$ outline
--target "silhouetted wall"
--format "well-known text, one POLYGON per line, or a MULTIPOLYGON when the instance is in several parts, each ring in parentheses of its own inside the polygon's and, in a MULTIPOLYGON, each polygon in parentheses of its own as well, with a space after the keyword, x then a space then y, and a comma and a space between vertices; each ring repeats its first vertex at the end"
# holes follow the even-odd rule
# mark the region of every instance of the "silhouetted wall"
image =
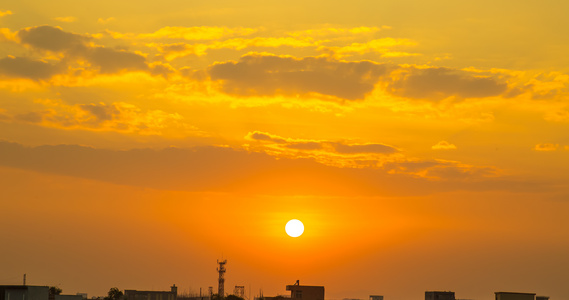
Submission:
POLYGON ((125 290, 124 297, 128 300, 177 300, 177 288, 174 284, 169 291, 147 291, 129 290, 125 290))
POLYGON ((446 291, 426 291, 425 294, 425 300, 455 300, 455 294, 454 292, 446 291))
POLYGON ((306 300, 324 300, 324 295, 325 293, 324 286, 314 286, 292 285, 287 285, 286 288, 287 291, 291 291, 291 299, 306 300))
POLYGON ((82 300, 84 299, 82 295, 54 295, 54 299, 52 300, 82 300))
POLYGON ((535 300, 535 293, 527 293, 507 292, 495 292, 495 300, 535 300))
POLYGON ((49 286, 31 286, 17 285, 15 286, 0 286, 0 300, 49 300, 49 286))

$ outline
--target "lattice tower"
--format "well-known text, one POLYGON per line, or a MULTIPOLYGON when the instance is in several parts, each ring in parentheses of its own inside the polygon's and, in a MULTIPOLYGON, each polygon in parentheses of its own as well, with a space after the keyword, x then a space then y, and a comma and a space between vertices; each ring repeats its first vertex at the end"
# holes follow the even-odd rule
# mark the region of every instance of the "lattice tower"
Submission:
POLYGON ((218 262, 219 266, 217 269, 218 273, 219 273, 218 282, 218 295, 221 297, 225 297, 224 286, 224 273, 226 272, 225 265, 227 262, 227 260, 219 261, 218 259, 217 264, 218 262))

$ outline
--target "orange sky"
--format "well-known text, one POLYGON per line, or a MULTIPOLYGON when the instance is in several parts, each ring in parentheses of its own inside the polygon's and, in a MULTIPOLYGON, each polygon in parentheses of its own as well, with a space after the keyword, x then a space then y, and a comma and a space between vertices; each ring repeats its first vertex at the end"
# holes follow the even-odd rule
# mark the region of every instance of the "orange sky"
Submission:
POLYGON ((186 293, 217 286, 216 259, 227 258, 226 292, 241 284, 252 296, 286 294, 285 286, 299 279, 302 284, 325 285, 327 299, 365 299, 372 294, 384 295, 386 300, 422 299, 425 290, 451 290, 461 299, 491 299, 496 291, 532 292, 556 299, 569 298, 564 280, 569 277, 569 174, 569 39, 568 4, 550 0, 540 2, 415 0, 291 1, 125 1, 10 0, 0 3, 0 190, 1 284, 18 284, 25 272, 31 285, 59 285, 65 293, 87 292, 90 296, 105 295, 109 288, 153 290, 166 290, 175 282, 186 293), (304 222, 305 234, 293 240, 284 233, 286 221, 295 218, 304 222))

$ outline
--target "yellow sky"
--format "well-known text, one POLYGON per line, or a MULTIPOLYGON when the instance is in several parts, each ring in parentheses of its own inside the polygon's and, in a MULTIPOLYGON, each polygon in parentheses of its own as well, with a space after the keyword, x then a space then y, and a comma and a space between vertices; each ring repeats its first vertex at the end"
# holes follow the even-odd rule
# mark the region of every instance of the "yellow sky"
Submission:
POLYGON ((109 288, 166 290, 174 282, 186 293, 216 285, 215 259, 228 258, 227 292, 235 285, 246 285, 253 295, 286 293, 284 286, 300 279, 302 283, 326 286, 327 299, 366 298, 371 294, 385 295, 389 299, 421 299, 425 290, 453 290, 458 298, 491 299, 495 291, 533 292, 560 299, 569 297, 561 279, 568 277, 569 200, 569 75, 568 4, 561 1, 348 1, 139 1, 6 1, 0 3, 0 235, 7 247, 1 247, 0 284, 16 284, 26 272, 31 284, 60 286, 65 293, 87 292, 91 296, 104 295, 109 288), (285 235, 285 221, 295 218, 305 222, 305 234, 296 240, 285 235))

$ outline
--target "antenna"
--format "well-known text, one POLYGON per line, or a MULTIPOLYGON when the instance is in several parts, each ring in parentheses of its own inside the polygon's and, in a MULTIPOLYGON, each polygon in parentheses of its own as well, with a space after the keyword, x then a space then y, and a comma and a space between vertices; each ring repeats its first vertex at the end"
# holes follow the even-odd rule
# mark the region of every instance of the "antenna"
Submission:
POLYGON ((238 286, 236 285, 234 289, 234 290, 233 294, 241 298, 244 298, 245 296, 245 286, 238 286))
POLYGON ((225 296, 224 289, 224 273, 226 272, 225 265, 227 262, 227 260, 219 261, 218 259, 217 262, 219 265, 218 269, 217 267, 218 274, 219 272, 218 285, 218 293, 219 297, 223 298, 225 296))
POLYGON ((25 287, 26 283, 26 274, 24 274, 23 277, 23 284, 25 287))

